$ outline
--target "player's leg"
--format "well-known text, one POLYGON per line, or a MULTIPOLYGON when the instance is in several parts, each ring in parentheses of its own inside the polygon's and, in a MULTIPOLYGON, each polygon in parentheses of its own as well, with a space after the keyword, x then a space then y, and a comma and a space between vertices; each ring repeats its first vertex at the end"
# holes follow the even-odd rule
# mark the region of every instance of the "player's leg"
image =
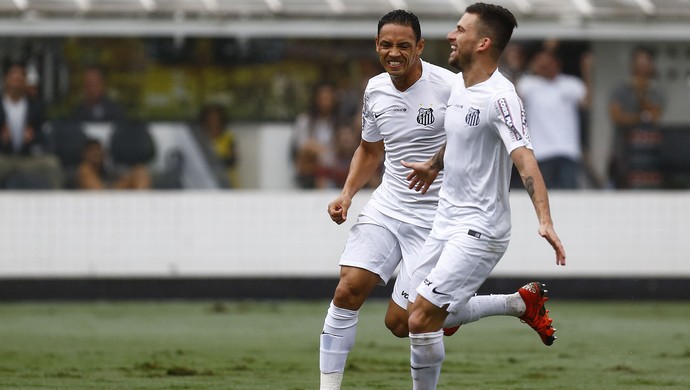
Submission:
POLYGON ((408 317, 408 313, 406 308, 402 308, 392 297, 389 301, 388 308, 385 317, 385 324, 394 336, 401 338, 406 338, 409 334, 407 323, 408 317))
POLYGON ((524 301, 518 292, 511 294, 474 295, 463 308, 456 312, 449 314, 444 323, 444 331, 447 336, 452 335, 459 326, 475 322, 482 318, 501 315, 519 317, 524 314, 526 306, 524 301))
POLYGON ((370 293, 377 284, 385 284, 391 276, 400 261, 400 251, 396 238, 384 227, 374 222, 371 218, 360 216, 357 223, 351 230, 341 260, 341 276, 325 320, 320 340, 320 355, 321 389, 339 389, 345 368, 346 360, 355 340, 358 311, 370 293))
POLYGON ((347 357, 354 343, 356 334, 356 327, 358 320, 358 311, 370 293, 380 280, 378 275, 360 268, 341 266, 340 279, 327 313, 320 339, 320 356, 321 390, 339 389, 341 384, 347 357))
POLYGON ((447 314, 446 310, 435 305, 419 294, 409 308, 410 350, 410 358, 411 374, 413 381, 413 390, 432 390, 436 388, 440 375, 441 368, 445 355, 442 326, 447 314))
POLYGON ((549 316, 549 312, 545 307, 545 303, 548 299, 546 295, 545 285, 539 282, 530 282, 522 287, 514 294, 481 295, 472 297, 465 306, 457 312, 449 314, 444 323, 444 335, 449 336, 454 334, 459 327, 489 316, 504 315, 517 317, 536 331, 545 345, 550 346, 557 338, 554 334, 556 330, 552 325, 552 320, 549 316))
POLYGON ((435 305, 419 294, 419 290, 414 287, 423 285, 429 281, 425 278, 433 269, 442 253, 445 242, 429 236, 420 254, 420 261, 412 273, 411 277, 408 308, 409 316, 408 320, 410 343, 410 357, 411 375, 413 379, 413 389, 418 390, 435 389, 439 379, 441 366, 445 356, 442 326, 447 313, 443 306, 435 305))
POLYGON ((507 247, 507 243, 498 243, 485 239, 478 239, 468 235, 458 234, 446 242, 429 237, 422 253, 423 260, 413 274, 412 283, 420 279, 426 269, 433 265, 433 268, 410 295, 411 302, 409 323, 411 343, 411 361, 414 389, 434 389, 440 374, 440 368, 444 358, 442 328, 448 314, 454 314, 466 306, 470 299, 484 282, 499 260, 507 247))
POLYGON ((396 337, 403 338, 408 337, 409 333, 408 324, 408 314, 407 310, 410 287, 410 276, 404 260, 400 263, 400 268, 395 282, 385 317, 385 325, 396 337))
POLYGON ((401 249, 402 259, 399 272, 395 282, 385 319, 386 326, 395 336, 401 338, 408 337, 409 333, 408 322, 408 314, 407 310, 409 294, 411 289, 411 272, 416 268, 417 264, 420 260, 420 254, 431 229, 405 223, 399 223, 396 228, 391 227, 391 231, 396 235, 401 249))

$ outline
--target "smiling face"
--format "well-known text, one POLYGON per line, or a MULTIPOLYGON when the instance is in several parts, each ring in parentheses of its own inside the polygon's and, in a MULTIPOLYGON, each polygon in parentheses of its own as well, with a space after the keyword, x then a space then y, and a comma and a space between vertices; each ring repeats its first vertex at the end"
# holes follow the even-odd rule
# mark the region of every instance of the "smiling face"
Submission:
POLYGON ((424 39, 416 41, 414 32, 412 27, 395 24, 387 24, 382 26, 376 38, 376 48, 380 62, 395 84, 399 88, 405 89, 413 84, 421 75, 421 63, 419 57, 424 49, 424 39))
POLYGON ((477 14, 465 13, 458 22, 456 28, 448 33, 447 38, 451 46, 451 50, 448 61, 450 65, 462 71, 463 69, 468 67, 473 60, 475 53, 475 49, 479 42, 478 30, 477 25, 479 20, 477 14))
POLYGON ((532 70, 535 74, 547 79, 552 80, 560 73, 560 63, 557 57, 553 54, 547 51, 543 51, 535 55, 532 61, 532 70))

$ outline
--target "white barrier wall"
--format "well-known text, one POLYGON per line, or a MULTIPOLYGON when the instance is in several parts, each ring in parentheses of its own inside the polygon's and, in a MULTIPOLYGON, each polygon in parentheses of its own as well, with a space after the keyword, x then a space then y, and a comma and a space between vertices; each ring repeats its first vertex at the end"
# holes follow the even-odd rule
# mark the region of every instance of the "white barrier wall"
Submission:
MULTIPOLYGON (((351 225, 369 194, 361 193, 357 196, 348 222, 340 227, 331 222, 326 213, 326 205, 338 192, 262 191, 240 191, 174 192, 5 192, 0 194, 0 278, 29 277, 125 277, 136 276, 159 277, 243 277, 256 276, 277 277, 337 277, 337 263, 351 225)), ((552 250, 537 233, 537 222, 531 203, 525 193, 513 193, 513 238, 507 253, 495 271, 496 276, 603 277, 690 277, 686 240, 690 239, 690 192, 555 192, 551 194, 552 210, 557 229, 567 249, 568 267, 557 267, 552 250)))

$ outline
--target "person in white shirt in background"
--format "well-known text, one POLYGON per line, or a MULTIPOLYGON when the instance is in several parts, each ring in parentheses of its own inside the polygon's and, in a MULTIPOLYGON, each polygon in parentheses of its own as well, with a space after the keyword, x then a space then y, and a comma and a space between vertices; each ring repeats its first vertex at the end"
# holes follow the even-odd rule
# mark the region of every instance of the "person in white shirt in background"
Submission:
POLYGON ((562 73, 562 64, 555 51, 543 49, 532 58, 531 72, 522 76, 516 85, 516 89, 524 104, 534 152, 547 187, 551 189, 574 189, 579 187, 578 179, 581 168, 582 155, 580 113, 580 109, 589 106, 589 94, 587 86, 580 78, 562 73))

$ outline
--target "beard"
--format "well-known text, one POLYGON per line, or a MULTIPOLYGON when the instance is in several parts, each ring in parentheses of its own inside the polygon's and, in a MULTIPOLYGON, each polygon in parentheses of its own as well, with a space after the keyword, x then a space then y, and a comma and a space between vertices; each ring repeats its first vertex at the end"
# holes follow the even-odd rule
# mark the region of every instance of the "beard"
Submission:
POLYGON ((453 67, 462 72, 466 69, 468 69, 473 62, 475 57, 476 53, 469 50, 466 52, 462 52, 460 46, 454 55, 449 57, 448 61, 449 65, 453 67))
POLYGON ((462 72, 465 64, 468 62, 463 60, 462 60, 460 56, 459 52, 456 52, 454 56, 449 57, 448 61, 449 65, 457 69, 462 72))
POLYGON ((461 67, 459 59, 456 57, 451 57, 453 58, 449 58, 448 62, 450 66, 451 66, 459 70, 460 71, 462 71, 462 67, 461 67))

